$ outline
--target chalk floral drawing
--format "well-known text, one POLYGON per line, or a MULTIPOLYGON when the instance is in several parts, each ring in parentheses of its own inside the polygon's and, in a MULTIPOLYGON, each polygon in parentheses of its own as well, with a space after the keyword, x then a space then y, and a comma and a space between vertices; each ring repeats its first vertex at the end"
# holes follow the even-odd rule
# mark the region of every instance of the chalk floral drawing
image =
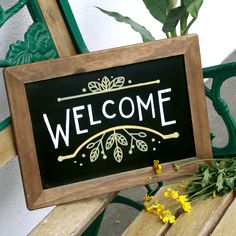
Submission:
POLYGON ((133 154, 133 149, 136 147, 139 151, 146 152, 148 151, 148 146, 146 142, 138 138, 143 138, 147 137, 147 134, 143 132, 132 133, 127 130, 128 129, 123 129, 124 135, 120 132, 115 131, 109 132, 109 136, 108 134, 106 138, 104 133, 101 138, 100 138, 94 142, 90 142, 86 147, 88 149, 92 149, 90 153, 90 161, 93 162, 97 160, 101 152, 103 159, 107 159, 106 151, 111 150, 113 147, 113 156, 115 160, 119 163, 122 161, 123 157, 123 151, 122 146, 129 146, 129 154, 133 154))
POLYGON ((104 76, 101 81, 101 82, 96 81, 92 81, 88 83, 88 87, 91 92, 94 93, 100 92, 103 91, 108 91, 119 88, 123 87, 123 86, 125 82, 125 77, 121 76, 113 78, 115 79, 110 80, 108 77, 104 76))

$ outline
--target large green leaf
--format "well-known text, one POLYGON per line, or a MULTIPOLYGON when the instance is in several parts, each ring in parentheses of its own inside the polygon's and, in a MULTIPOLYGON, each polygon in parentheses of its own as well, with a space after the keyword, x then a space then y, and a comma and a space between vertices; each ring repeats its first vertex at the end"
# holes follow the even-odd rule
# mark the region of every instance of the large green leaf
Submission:
POLYGON ((150 12, 153 17, 157 20, 162 23, 164 23, 166 19, 167 11, 169 4, 168 5, 168 0, 143 0, 143 1, 147 8, 150 12))
POLYGON ((6 17, 4 10, 0 4, 0 27, 5 23, 6 17))
POLYGON ((119 22, 125 23, 130 25, 132 29, 140 34, 142 38, 143 42, 147 42, 150 41, 155 40, 155 39, 147 29, 139 24, 135 22, 131 19, 128 17, 123 16, 120 14, 116 12, 113 12, 107 11, 98 7, 97 7, 98 9, 109 16, 113 17, 113 18, 119 22))
POLYGON ((189 12, 192 17, 195 18, 198 16, 198 13, 203 3, 203 0, 184 0, 184 4, 187 8, 187 12, 189 12))
POLYGON ((162 30, 166 33, 174 31, 183 14, 184 14, 186 10, 185 6, 181 6, 176 8, 171 9, 168 15, 167 16, 166 22, 164 24, 162 30))

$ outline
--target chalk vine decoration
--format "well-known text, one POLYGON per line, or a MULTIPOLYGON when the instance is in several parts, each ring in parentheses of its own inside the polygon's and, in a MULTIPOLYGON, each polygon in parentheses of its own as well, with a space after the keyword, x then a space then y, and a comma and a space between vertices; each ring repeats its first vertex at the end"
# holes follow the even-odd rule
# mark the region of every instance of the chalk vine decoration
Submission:
MULTIPOLYGON (((115 160, 120 163, 125 155, 122 148, 127 147, 129 148, 128 154, 132 155, 135 148, 139 151, 143 152, 147 152, 149 149, 148 143, 143 140, 143 139, 148 137, 147 132, 157 135, 163 139, 171 139, 180 137, 178 132, 165 135, 151 128, 133 125, 121 125, 104 130, 96 134, 88 139, 84 142, 76 149, 74 153, 67 155, 58 157, 58 161, 61 162, 65 160, 75 158, 81 150, 85 147, 89 150, 91 150, 89 156, 91 162, 95 162, 102 154, 103 159, 107 159, 107 152, 113 149, 113 156, 115 160), (138 132, 134 132, 134 130, 138 130, 138 132)), ((153 137, 150 142, 154 142, 157 140, 153 137)), ((153 148, 153 151, 156 151, 156 148, 153 148)))
POLYGON ((90 142, 86 147, 88 149, 92 149, 90 153, 90 161, 93 162, 97 160, 101 152, 103 159, 107 159, 106 151, 107 151, 113 148, 113 156, 115 160, 119 163, 122 161, 123 157, 123 153, 122 146, 128 146, 129 144, 129 154, 132 154, 135 147, 136 146, 139 150, 143 152, 147 152, 148 150, 148 146, 146 142, 142 140, 137 138, 137 136, 141 138, 143 138, 147 136, 147 134, 143 132, 133 133, 130 132, 125 129, 122 130, 125 132, 129 137, 130 135, 130 144, 127 138, 122 133, 115 131, 109 133, 111 133, 105 141, 104 142, 104 138, 105 134, 103 134, 101 138, 94 142, 90 142))
MULTIPOLYGON (((153 129, 146 127, 134 125, 121 125, 106 129, 94 135, 81 144, 77 148, 74 153, 67 155, 58 157, 58 161, 61 162, 65 160, 75 158, 80 152, 84 148, 89 151, 89 157, 91 162, 95 162, 101 155, 103 159, 108 159, 108 152, 110 157, 113 152, 113 157, 115 161, 119 163, 123 160, 125 150, 131 156, 135 150, 142 152, 147 152, 151 149, 149 143, 153 143, 157 140, 154 138, 150 138, 149 142, 147 142, 148 134, 151 133, 160 137, 163 139, 170 139, 179 137, 179 133, 175 132, 170 134, 163 134, 153 129)), ((100 78, 96 81, 92 81, 88 83, 88 94, 86 87, 81 90, 85 93, 81 94, 67 97, 57 98, 57 102, 62 102, 68 100, 99 94, 106 93, 138 87, 143 87, 143 86, 159 84, 161 80, 156 80, 143 83, 133 84, 131 80, 126 81, 130 84, 125 86, 125 76, 120 76, 110 79, 105 75, 101 80, 100 78)), ((151 150, 156 151, 156 146, 151 150)), ((82 157, 86 156, 83 152, 82 157)))

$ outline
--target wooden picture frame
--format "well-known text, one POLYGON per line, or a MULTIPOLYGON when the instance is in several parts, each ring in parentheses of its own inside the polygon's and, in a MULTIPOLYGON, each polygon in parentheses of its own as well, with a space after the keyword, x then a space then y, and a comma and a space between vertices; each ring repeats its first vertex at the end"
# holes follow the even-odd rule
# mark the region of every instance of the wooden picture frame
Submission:
MULTIPOLYGON (((7 68, 4 72, 17 149, 19 156, 26 199, 28 208, 32 209, 69 202, 93 196, 173 178, 173 176, 168 174, 171 170, 171 163, 186 162, 185 158, 207 158, 212 157, 211 146, 200 59, 198 39, 197 35, 191 35, 172 39, 168 39, 85 54, 60 59, 7 68), (96 169, 89 169, 78 182, 79 171, 73 174, 70 165, 78 165, 72 168, 80 168, 81 163, 70 159, 70 164, 63 166, 65 159, 47 154, 63 146, 63 150, 71 147, 77 153, 76 145, 68 145, 67 131, 75 130, 82 135, 88 127, 79 127, 78 120, 90 121, 92 135, 98 137, 99 131, 116 125, 108 122, 116 112, 109 107, 125 96, 131 97, 145 94, 144 85, 153 90, 156 85, 151 81, 135 81, 139 74, 146 75, 147 79, 157 75, 159 82, 163 81, 162 89, 166 88, 164 83, 174 83, 173 90, 178 92, 173 100, 178 99, 177 105, 173 103, 166 118, 162 118, 168 123, 172 116, 179 116, 171 125, 163 124, 158 126, 168 131, 168 127, 175 129, 186 130, 179 134, 175 132, 173 139, 180 140, 177 146, 174 141, 164 145, 160 157, 165 162, 165 155, 168 156, 167 163, 163 165, 163 173, 150 180, 150 176, 154 175, 152 164, 153 159, 160 159, 155 155, 146 163, 126 169, 125 163, 119 172, 113 173, 114 165, 108 166, 106 159, 113 160, 117 164, 122 161, 110 153, 106 158, 102 155, 98 157, 88 135, 82 146, 89 153, 80 157, 91 163, 101 162, 101 168, 106 165, 105 170, 101 170, 96 178, 96 169), (56 98, 58 104, 64 104, 57 92, 68 94, 67 98, 78 101, 82 102, 90 88, 90 92, 97 86, 101 89, 101 84, 106 82, 110 85, 103 85, 105 90, 113 83, 116 76, 127 72, 127 84, 119 85, 113 93, 97 91, 89 98, 90 110, 100 108, 96 95, 100 94, 100 100, 110 98, 109 102, 105 101, 106 105, 106 120, 103 127, 96 112, 93 117, 84 119, 78 111, 85 108, 79 107, 72 103, 63 107, 63 116, 61 111, 54 103, 56 98), (60 126, 64 131, 64 139, 61 131, 56 132, 59 118, 68 116, 73 113, 74 119, 66 117, 66 124, 60 126), (123 87, 135 92, 129 96, 130 91, 124 93, 123 87), (66 125, 73 120, 75 124, 69 129, 66 125), (115 78, 105 76, 98 78, 96 73, 103 75, 115 76, 115 78), (56 120, 53 129, 49 122, 56 120), (55 165, 51 163, 47 164, 48 160, 55 160, 55 165), (165 76, 170 72, 173 77, 165 76), (83 87, 88 84, 87 92, 83 87), (177 156, 171 157, 175 151, 177 156), (92 109, 93 102, 97 104, 92 109), (65 168, 68 168, 67 172, 63 172, 65 168), (178 73, 182 75, 178 79, 178 73), (76 90, 79 95, 74 94, 76 90), (47 145, 52 146, 51 150, 47 145), (187 110, 185 115, 185 105, 187 110), (53 177, 54 182, 50 182, 53 177)), ((154 125, 161 120, 161 112, 158 117, 151 114, 151 100, 142 106, 147 117, 154 120, 154 125)), ((126 120, 117 120, 120 126, 126 124, 132 125, 130 107, 122 111, 126 120)), ((160 110, 162 105, 171 104, 170 88, 167 94, 158 97, 163 101, 157 106, 160 110)), ((128 156, 128 144, 123 140, 119 140, 120 146, 124 146, 122 157, 126 160, 128 156)), ((139 155, 141 146, 148 147, 142 142, 138 142, 135 155, 139 155)), ((146 128, 144 132, 135 133, 143 139, 150 130, 146 128)), ((152 139, 153 144, 149 150, 154 152, 158 144, 152 139)), ((187 168, 192 171, 195 167, 191 165, 187 168)), ((102 151, 108 151, 112 147, 107 147, 102 151)), ((175 178, 183 174, 177 172, 175 178)), ((113 133, 117 129, 110 129, 113 133)), ((147 156, 147 152, 140 157, 147 156)), ((146 76, 141 76, 141 80, 146 76)), ((118 142, 118 137, 114 142, 118 142)))

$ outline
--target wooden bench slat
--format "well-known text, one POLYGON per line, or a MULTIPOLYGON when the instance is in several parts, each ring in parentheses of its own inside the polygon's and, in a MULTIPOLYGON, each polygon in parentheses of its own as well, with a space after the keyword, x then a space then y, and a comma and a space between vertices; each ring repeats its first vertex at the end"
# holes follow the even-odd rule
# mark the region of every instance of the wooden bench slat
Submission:
POLYGON ((55 45, 57 49, 59 56, 62 57, 75 55, 77 54, 72 41, 69 33, 63 18, 59 8, 58 5, 58 1, 56 0, 49 0, 51 1, 45 0, 38 0, 38 3, 42 11, 42 13, 46 22, 48 26, 55 45))
MULTIPOLYGON (((143 211, 137 217, 124 232, 122 236, 134 236, 138 235, 153 236, 159 236, 163 235, 170 236, 174 236, 179 235, 183 236, 206 235, 213 231, 222 216, 226 210, 233 200, 234 196, 233 192, 231 192, 222 197, 216 197, 215 199, 209 198, 205 200, 200 200, 193 204, 191 212, 187 213, 183 213, 179 216, 178 216, 176 221, 173 225, 165 224, 160 221, 159 217, 147 212, 143 211)), ((168 199, 163 199, 162 194, 166 188, 162 188, 157 194, 157 198, 168 208, 170 204, 168 199)), ((176 189, 176 187, 173 188, 176 189)))
POLYGON ((234 200, 230 206, 225 213, 221 220, 216 227, 211 235, 213 236, 228 235, 236 235, 236 227, 232 225, 235 222, 236 218, 236 199, 234 199, 234 200))
POLYGON ((65 236, 72 235, 78 235, 82 234, 87 227, 91 224, 102 211, 112 200, 117 193, 112 194, 108 194, 98 197, 91 198, 68 204, 58 206, 46 217, 44 219, 40 224, 33 229, 29 236, 54 235, 62 235, 60 236, 67 235, 65 236))
POLYGON ((10 125, 2 131, 0 133, 0 167, 4 166, 9 161, 15 157, 16 155, 16 153, 15 146, 13 137, 12 126, 10 125))
POLYGON ((181 214, 178 218, 175 224, 171 226, 166 235, 167 236, 176 236, 177 234, 183 236, 189 236, 209 235, 214 229, 224 213, 233 200, 234 196, 233 192, 231 192, 222 197, 217 197, 214 199, 210 198, 203 200, 197 201, 193 206, 191 212, 181 214))
MULTIPOLYGON (((164 224, 160 219, 159 216, 157 216, 144 210, 142 211, 141 211, 137 217, 129 226, 123 233, 122 236, 144 236, 142 235, 149 236, 160 236, 162 235, 168 230, 169 226, 168 224, 164 224)), ((155 199, 158 199, 160 203, 164 203, 165 207, 167 208, 173 205, 173 201, 169 198, 165 198, 163 193, 166 191, 166 187, 162 187, 155 196, 155 199)), ((172 187, 175 189, 179 188, 177 186, 173 185, 168 187, 172 187)))

